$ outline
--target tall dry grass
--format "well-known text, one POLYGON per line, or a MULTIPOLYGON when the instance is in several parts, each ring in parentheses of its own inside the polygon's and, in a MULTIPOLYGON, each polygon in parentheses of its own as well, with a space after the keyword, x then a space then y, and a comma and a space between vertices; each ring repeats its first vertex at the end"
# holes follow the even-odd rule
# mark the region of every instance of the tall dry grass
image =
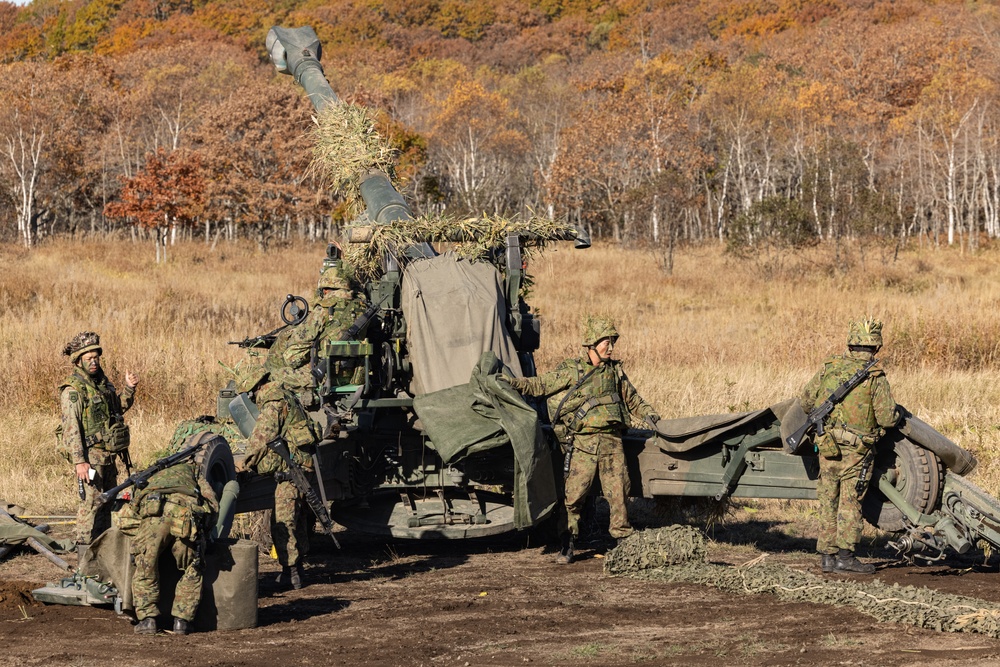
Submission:
MULTIPOLYGON (((921 249, 901 253, 895 262, 820 248, 781 267, 733 261, 715 247, 687 250, 676 256, 673 274, 662 273, 657 253, 606 246, 580 251, 560 246, 532 262, 535 289, 530 301, 543 320, 542 347, 536 358, 542 371, 579 352, 579 323, 584 312, 599 311, 616 317, 622 336, 616 351, 639 390, 666 417, 750 410, 796 395, 826 355, 843 350, 849 320, 872 313, 885 321, 885 365, 897 400, 979 457, 981 464, 973 479, 996 495, 1000 487, 1000 391, 993 380, 1000 365, 1000 255, 991 249, 972 256, 946 250, 921 249)), ((214 395, 228 377, 218 360, 231 365, 244 355, 228 342, 278 325, 277 308, 287 293, 307 294, 313 287, 325 249, 322 245, 293 246, 260 254, 250 246, 221 245, 212 253, 202 244, 177 246, 167 264, 155 265, 150 248, 125 242, 85 243, 58 242, 30 251, 0 246, 0 362, 7 383, 0 395, 0 497, 39 510, 72 507, 74 498, 67 467, 54 456, 52 430, 58 421, 56 386, 70 368, 60 349, 75 332, 89 328, 101 332, 107 372, 119 384, 126 368, 142 375, 137 403, 128 416, 134 435, 134 459, 144 462, 163 445, 178 420, 214 411, 214 395)))

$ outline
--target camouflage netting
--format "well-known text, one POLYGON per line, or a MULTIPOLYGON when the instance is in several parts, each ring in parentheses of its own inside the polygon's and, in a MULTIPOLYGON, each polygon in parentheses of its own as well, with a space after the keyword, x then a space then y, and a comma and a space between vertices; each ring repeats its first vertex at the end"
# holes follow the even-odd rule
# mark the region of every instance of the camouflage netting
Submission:
POLYGON ((605 571, 611 574, 630 574, 651 569, 691 562, 705 563, 707 553, 705 538, 700 531, 690 526, 675 525, 666 527, 636 532, 607 554, 604 566, 605 571))
POLYGON ((365 208, 360 195, 360 181, 372 171, 382 171, 393 181, 395 177, 394 169, 395 151, 391 145, 379 135, 375 128, 375 123, 368 111, 362 107, 349 104, 333 104, 328 106, 316 117, 316 126, 313 131, 314 153, 311 169, 317 173, 336 190, 340 192, 354 215, 360 214, 365 208))
POLYGON ((690 527, 672 526, 668 528, 636 533, 608 554, 604 567, 608 573, 662 581, 710 585, 727 592, 748 595, 770 593, 782 600, 851 606, 880 621, 910 624, 918 627, 950 632, 971 632, 1000 638, 1000 604, 978 599, 942 593, 925 588, 882 584, 878 579, 853 581, 830 580, 783 565, 766 562, 766 554, 741 566, 716 565, 705 562, 703 537, 699 545, 693 538, 690 527))
POLYGON ((505 247, 508 233, 531 237, 522 239, 525 261, 531 256, 532 250, 542 247, 546 241, 570 237, 576 231, 571 225, 539 217, 532 217, 525 220, 483 216, 478 218, 458 219, 446 217, 422 217, 417 219, 399 220, 383 225, 371 225, 371 242, 347 244, 344 255, 356 272, 356 277, 363 281, 378 276, 383 253, 397 254, 404 248, 422 242, 453 242, 453 252, 465 259, 480 259, 489 256, 491 252, 505 247))

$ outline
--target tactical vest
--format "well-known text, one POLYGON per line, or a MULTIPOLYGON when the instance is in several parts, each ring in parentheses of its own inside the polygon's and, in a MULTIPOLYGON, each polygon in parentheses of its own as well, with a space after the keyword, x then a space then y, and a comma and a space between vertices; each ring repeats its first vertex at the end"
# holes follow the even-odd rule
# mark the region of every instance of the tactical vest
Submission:
MULTIPOLYGON (((868 378, 854 389, 840 402, 835 405, 825 423, 828 428, 842 428, 861 437, 876 435, 881 430, 876 419, 873 406, 873 386, 876 378, 884 374, 880 368, 875 367, 868 378)), ((833 356, 825 361, 823 374, 817 399, 823 400, 865 365, 867 360, 843 356, 833 356)))
MULTIPOLYGON (((578 387, 571 387, 565 392, 559 392, 548 399, 547 404, 551 418, 555 421, 558 413, 558 424, 552 424, 557 431, 557 437, 571 436, 577 433, 581 433, 621 429, 626 423, 626 418, 623 400, 621 396, 621 375, 620 362, 610 361, 597 370, 578 387)), ((576 372, 575 386, 591 369, 585 369, 581 360, 567 360, 564 365, 574 364, 576 372)))
MULTIPOLYGON (((280 435, 287 443, 292 460, 304 468, 312 470, 312 454, 310 450, 319 439, 313 427, 313 423, 295 394, 285 388, 264 390, 258 397, 260 402, 282 400, 282 422, 280 435)), ((285 464, 275 452, 268 451, 256 468, 259 474, 269 474, 286 469, 285 464)))
POLYGON ((128 427, 124 424, 122 408, 115 387, 105 375, 100 384, 95 384, 89 376, 84 377, 82 370, 75 370, 59 387, 60 393, 67 387, 72 387, 80 395, 82 414, 82 428, 85 447, 90 447, 110 452, 118 452, 128 448, 130 439, 128 427))

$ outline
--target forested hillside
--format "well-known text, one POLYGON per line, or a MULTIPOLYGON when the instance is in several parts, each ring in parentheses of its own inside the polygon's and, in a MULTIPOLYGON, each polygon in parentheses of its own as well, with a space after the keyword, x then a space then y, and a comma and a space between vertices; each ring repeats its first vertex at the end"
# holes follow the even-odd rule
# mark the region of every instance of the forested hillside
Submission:
POLYGON ((0 233, 29 245, 51 235, 158 229, 158 233, 256 237, 262 244, 289 235, 318 236, 347 221, 341 200, 309 171, 311 110, 289 77, 277 75, 267 62, 263 43, 269 26, 312 25, 324 43, 323 61, 334 88, 346 99, 377 111, 380 130, 400 148, 400 186, 418 213, 517 215, 531 211, 586 224, 597 237, 665 245, 718 239, 739 250, 856 237, 891 243, 911 237, 971 247, 1000 233, 1000 18, 995 2, 896 0, 612 0, 37 0, 22 8, 0 1, 0 233))

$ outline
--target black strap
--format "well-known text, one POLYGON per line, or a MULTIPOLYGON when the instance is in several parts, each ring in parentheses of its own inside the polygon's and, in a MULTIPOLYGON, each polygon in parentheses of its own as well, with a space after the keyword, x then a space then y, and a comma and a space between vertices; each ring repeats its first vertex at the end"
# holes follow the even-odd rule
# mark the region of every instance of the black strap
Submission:
MULTIPOLYGON (((573 387, 568 390, 558 405, 555 415, 552 417, 551 422, 554 426, 557 423, 562 412, 562 409, 570 396, 592 375, 601 367, 598 365, 582 376, 573 387)), ((579 363, 577 363, 577 371, 579 375, 581 371, 579 363)))

